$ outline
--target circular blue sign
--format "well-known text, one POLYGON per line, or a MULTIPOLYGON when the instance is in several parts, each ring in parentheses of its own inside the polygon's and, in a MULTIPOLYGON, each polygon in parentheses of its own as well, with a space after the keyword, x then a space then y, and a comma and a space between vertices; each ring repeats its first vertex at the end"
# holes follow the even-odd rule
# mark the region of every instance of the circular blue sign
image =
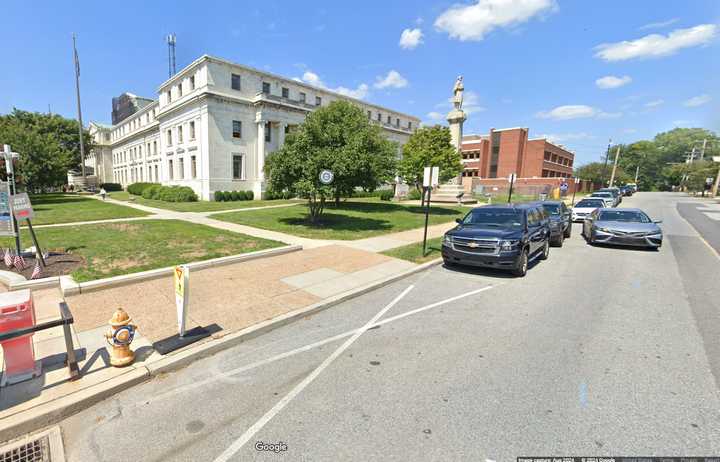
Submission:
POLYGON ((328 184, 332 183, 333 179, 334 179, 334 175, 332 171, 325 169, 320 172, 319 177, 320 182, 327 185, 328 184))

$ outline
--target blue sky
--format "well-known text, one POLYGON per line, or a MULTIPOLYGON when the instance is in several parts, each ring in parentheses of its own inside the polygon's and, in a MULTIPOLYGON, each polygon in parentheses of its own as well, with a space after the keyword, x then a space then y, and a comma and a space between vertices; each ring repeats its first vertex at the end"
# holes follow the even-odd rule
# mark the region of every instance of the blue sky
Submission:
POLYGON ((632 142, 678 126, 698 126, 720 131, 720 1, 649 1, 507 0, 441 1, 287 2, 280 1, 184 2, 107 2, 29 1, 4 1, 1 52, 5 66, 0 74, 0 113, 9 112, 13 106, 26 110, 51 111, 75 118, 74 82, 70 33, 78 33, 84 120, 110 121, 111 98, 125 91, 156 98, 156 87, 167 78, 167 50, 163 37, 169 32, 177 33, 177 56, 179 69, 204 53, 346 91, 366 100, 416 115, 429 124, 449 111, 448 100, 456 75, 464 75, 468 116, 465 133, 486 133, 489 128, 528 126, 532 136, 548 135, 576 151, 578 165, 598 159, 609 141, 632 142))

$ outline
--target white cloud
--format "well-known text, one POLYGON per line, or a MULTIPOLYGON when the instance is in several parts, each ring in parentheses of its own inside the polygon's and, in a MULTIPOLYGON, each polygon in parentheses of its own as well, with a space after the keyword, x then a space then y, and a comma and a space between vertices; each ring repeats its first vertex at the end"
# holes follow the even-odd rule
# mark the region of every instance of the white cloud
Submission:
POLYGON ((682 49, 702 45, 711 41, 716 36, 717 24, 703 24, 691 28, 674 30, 667 35, 657 34, 651 34, 635 40, 601 44, 595 48, 596 52, 595 56, 606 61, 619 61, 642 58, 656 58, 671 55, 682 49))
POLYGON ((680 18, 673 18, 671 19, 666 21, 650 23, 642 26, 638 30, 643 30, 666 27, 675 23, 680 20, 678 19, 680 18))
POLYGON ((657 107, 665 103, 663 99, 657 99, 659 100, 655 100, 645 103, 644 106, 648 108, 652 108, 657 107))
POLYGON ((513 26, 526 22, 536 15, 551 12, 557 9, 556 0, 477 0, 476 4, 466 5, 455 5, 446 10, 436 19, 434 24, 437 30, 448 33, 451 38, 463 41, 480 41, 487 34, 496 28, 513 26))
POLYGON ((377 77, 375 82, 374 87, 379 89, 390 88, 402 88, 408 86, 408 81, 401 74, 394 70, 390 70, 385 77, 379 76, 377 77))
POLYGON ((575 133, 551 134, 544 134, 539 137, 545 138, 553 142, 563 142, 583 140, 588 140, 595 139, 595 136, 585 132, 575 133))
POLYGON ((434 111, 433 111, 427 114, 428 119, 435 121, 440 121, 444 119, 444 115, 441 113, 434 111))
POLYGON ((611 89, 620 87, 625 85, 631 82, 632 78, 629 76, 618 77, 616 76, 610 75, 597 79, 595 82, 597 87, 603 89, 611 89))
POLYGON ((676 120, 671 123, 675 127, 684 127, 686 128, 691 127, 698 124, 695 121, 691 120, 676 120))
POLYGON ((306 70, 303 74, 301 78, 294 77, 293 80, 305 83, 335 92, 346 96, 358 99, 363 99, 367 97, 369 93, 369 86, 364 83, 359 84, 356 89, 352 89, 342 86, 335 88, 331 88, 326 85, 319 76, 319 75, 310 70, 306 70))
POLYGON ((687 107, 697 107, 705 104, 712 100, 711 96, 707 94, 697 96, 693 97, 687 100, 682 104, 687 107))
POLYGON ((399 46, 404 49, 412 50, 422 43, 424 42, 422 40, 423 34, 420 28, 415 28, 413 29, 404 29, 400 36, 399 46))
POLYGON ((597 109, 586 105, 562 105, 564 106, 559 106, 549 111, 541 111, 536 113, 536 117, 557 120, 564 120, 595 117, 599 112, 597 109))
POLYGON ((536 117, 540 118, 556 120, 567 120, 585 118, 595 118, 602 119, 617 118, 622 116, 622 112, 616 112, 612 113, 606 112, 594 107, 585 105, 562 105, 547 111, 540 111, 535 114, 536 117))

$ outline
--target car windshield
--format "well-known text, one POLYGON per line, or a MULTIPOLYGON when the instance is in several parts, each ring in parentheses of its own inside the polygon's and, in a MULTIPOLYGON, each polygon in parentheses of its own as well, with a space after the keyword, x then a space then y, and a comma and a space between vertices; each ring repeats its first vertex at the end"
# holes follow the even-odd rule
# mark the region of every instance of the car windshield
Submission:
POLYGON ((637 211, 615 210, 608 210, 600 213, 597 221, 610 221, 627 222, 650 223, 651 221, 647 215, 642 212, 637 211))
POLYGON ((578 208, 603 207, 605 203, 601 200, 582 200, 576 204, 575 207, 578 208))
POLYGON ((520 210, 496 208, 491 209, 487 209, 477 209, 467 214, 463 221, 463 225, 473 225, 486 227, 509 228, 519 228, 523 226, 523 218, 520 210))
POLYGON ((543 207, 546 212, 552 215, 559 215, 560 213, 560 205, 558 204, 542 204, 543 207))

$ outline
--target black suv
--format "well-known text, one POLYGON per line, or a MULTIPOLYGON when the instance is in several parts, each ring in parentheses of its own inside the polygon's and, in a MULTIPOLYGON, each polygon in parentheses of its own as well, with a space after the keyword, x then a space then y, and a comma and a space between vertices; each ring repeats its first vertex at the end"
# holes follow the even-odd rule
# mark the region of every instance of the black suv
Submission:
POLYGON ((563 201, 542 201, 534 203, 541 206, 549 217, 550 225, 550 240, 551 244, 558 247, 562 247, 565 238, 571 237, 572 221, 570 210, 563 201))
POLYGON ((542 260, 547 259, 549 255, 550 225, 549 220, 540 204, 509 204, 507 205, 490 205, 475 208, 462 219, 457 219, 458 225, 444 235, 442 245, 442 254, 445 265, 460 264, 509 270, 515 275, 521 277, 526 275, 529 261, 538 258, 542 260))

